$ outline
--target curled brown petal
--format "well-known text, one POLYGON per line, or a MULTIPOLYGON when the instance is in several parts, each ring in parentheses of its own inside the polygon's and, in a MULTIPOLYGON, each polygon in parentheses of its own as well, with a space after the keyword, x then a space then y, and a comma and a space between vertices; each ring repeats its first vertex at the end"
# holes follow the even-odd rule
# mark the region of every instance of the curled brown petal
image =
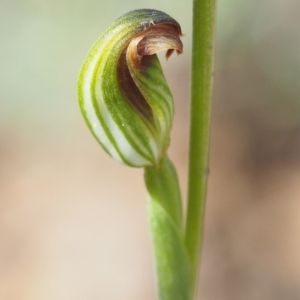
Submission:
POLYGON ((138 68, 143 56, 152 55, 162 51, 166 50, 166 58, 168 59, 175 50, 180 55, 183 51, 183 45, 180 39, 182 35, 180 28, 170 23, 161 23, 163 24, 151 25, 137 36, 131 40, 128 46, 127 51, 127 56, 130 55, 132 60, 138 68))

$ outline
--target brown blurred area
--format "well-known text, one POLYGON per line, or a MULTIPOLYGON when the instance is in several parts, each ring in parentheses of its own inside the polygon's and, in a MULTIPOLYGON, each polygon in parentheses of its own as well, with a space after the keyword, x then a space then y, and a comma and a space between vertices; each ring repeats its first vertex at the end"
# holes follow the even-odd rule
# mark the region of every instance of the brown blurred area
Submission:
MULTIPOLYGON (((76 87, 77 74, 84 57, 97 36, 117 17, 131 9, 150 6, 142 1, 114 2, 105 5, 99 1, 81 1, 47 2, 32 0, 12 2, 5 0, 0 3, 0 63, 0 300, 97 299, 114 300, 155 299, 155 291, 151 249, 147 224, 146 199, 142 170, 124 167, 111 160, 97 144, 85 125, 77 104, 76 87)), ((300 37, 299 33, 300 5, 299 0, 219 1, 215 69, 215 79, 211 137, 210 170, 205 225, 205 237, 199 286, 199 299, 212 300, 300 300, 300 58, 300 37)), ((186 190, 186 178, 191 17, 191 2, 165 0, 152 2, 151 6, 166 11, 181 23, 184 33, 185 54, 162 62, 175 99, 176 113, 169 154, 178 169, 184 197, 186 190)))

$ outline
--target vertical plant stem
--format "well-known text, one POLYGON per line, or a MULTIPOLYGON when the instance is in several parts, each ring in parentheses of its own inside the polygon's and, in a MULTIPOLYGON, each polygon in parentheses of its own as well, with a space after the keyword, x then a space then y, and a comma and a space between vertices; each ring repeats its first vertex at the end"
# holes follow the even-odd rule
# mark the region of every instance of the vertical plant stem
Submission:
POLYGON ((159 300, 192 300, 192 295, 190 287, 189 268, 189 262, 184 243, 181 209, 181 200, 177 175, 174 167, 171 161, 166 157, 162 159, 161 164, 157 167, 145 167, 145 180, 148 192, 148 207, 149 221, 153 246, 156 270, 156 276, 159 300))
POLYGON ((210 130, 212 86, 213 50, 215 26, 216 0, 194 0, 193 7, 193 32, 191 86, 190 125, 189 160, 188 183, 188 204, 185 235, 185 243, 190 257, 192 286, 194 290, 197 282, 197 272, 199 263, 200 251, 202 246, 203 232, 203 223, 207 181, 208 169, 209 144, 210 130))

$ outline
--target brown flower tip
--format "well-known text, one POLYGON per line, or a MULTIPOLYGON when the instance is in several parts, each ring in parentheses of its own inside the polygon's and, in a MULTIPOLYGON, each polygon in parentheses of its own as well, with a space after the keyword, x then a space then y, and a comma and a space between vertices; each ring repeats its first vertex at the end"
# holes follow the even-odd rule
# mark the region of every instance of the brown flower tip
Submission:
POLYGON ((139 66, 143 56, 153 55, 161 51, 166 51, 166 58, 168 59, 175 50, 180 55, 183 51, 183 45, 180 39, 182 35, 181 31, 179 27, 171 23, 161 23, 156 25, 151 23, 147 28, 134 38, 131 41, 127 49, 127 56, 131 56, 131 61, 135 62, 136 66, 139 66))

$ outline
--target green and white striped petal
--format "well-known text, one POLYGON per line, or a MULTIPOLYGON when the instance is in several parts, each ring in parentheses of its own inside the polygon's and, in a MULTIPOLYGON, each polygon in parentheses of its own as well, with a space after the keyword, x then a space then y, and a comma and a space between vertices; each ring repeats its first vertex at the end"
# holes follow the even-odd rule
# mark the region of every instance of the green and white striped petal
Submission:
POLYGON ((175 20, 165 13, 155 10, 143 9, 130 12, 115 21, 98 39, 91 49, 85 60, 79 75, 78 88, 79 101, 81 110, 88 125, 93 134, 108 154, 118 161, 130 166, 139 167, 158 165, 165 153, 169 143, 169 138, 174 114, 173 99, 156 54, 158 51, 166 50, 166 57, 170 56, 174 50, 178 53, 182 53, 182 44, 180 40, 181 32, 180 26, 175 20))

